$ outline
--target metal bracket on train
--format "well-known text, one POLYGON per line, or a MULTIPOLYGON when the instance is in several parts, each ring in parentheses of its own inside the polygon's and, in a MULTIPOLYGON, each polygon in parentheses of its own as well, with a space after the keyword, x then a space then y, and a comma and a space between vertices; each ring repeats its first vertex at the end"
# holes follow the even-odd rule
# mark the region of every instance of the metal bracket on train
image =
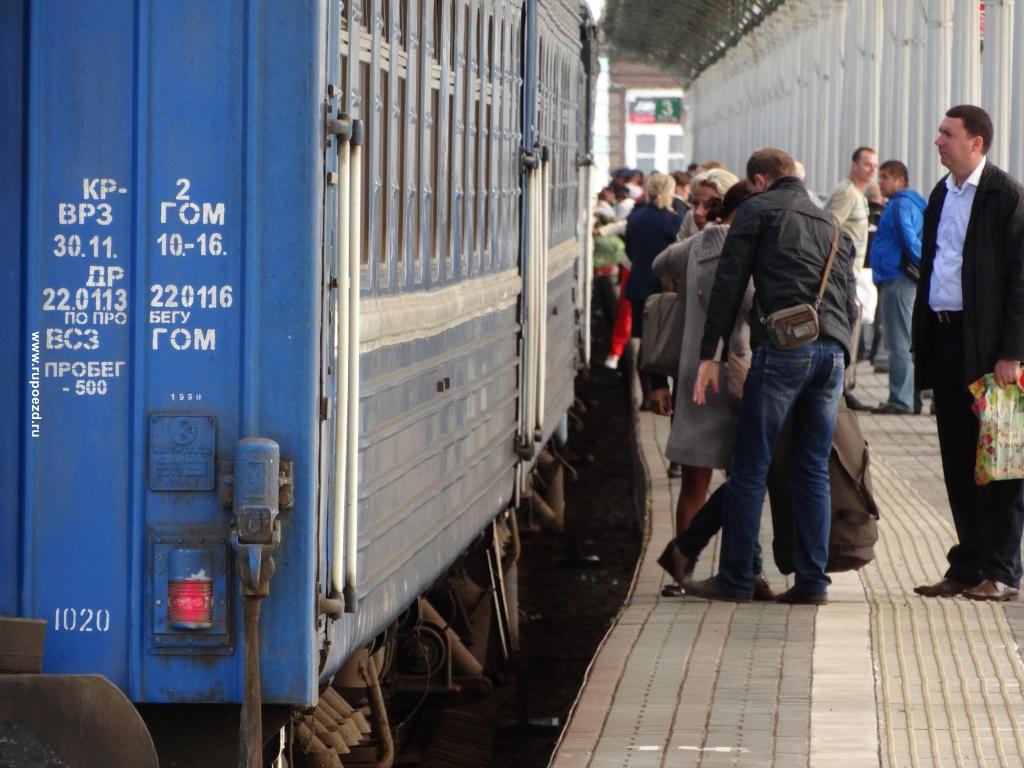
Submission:
POLYGON ((349 142, 353 146, 363 145, 364 137, 364 122, 360 119, 351 117, 345 113, 338 113, 337 117, 328 113, 325 119, 325 129, 330 134, 338 136, 340 140, 349 142))
POLYGON ((227 500, 235 515, 235 525, 231 535, 232 548, 238 554, 238 568, 243 596, 264 597, 269 593, 269 585, 275 569, 272 553, 280 546, 281 528, 278 517, 281 508, 291 506, 294 499, 291 462, 285 469, 280 461, 278 443, 264 438, 246 438, 238 442, 235 459, 228 473, 222 468, 220 494, 222 503, 227 500), (231 492, 228 498, 226 492, 229 487, 231 492))
MULTIPOLYGON (((294 465, 292 461, 281 460, 279 471, 279 482, 278 505, 281 510, 291 509, 294 505, 294 465)), ((233 508, 234 492, 234 461, 220 461, 218 467, 218 497, 223 508, 229 510, 233 508)))
POLYGON ((337 117, 328 112, 325 118, 325 128, 328 134, 337 136, 342 140, 348 141, 351 137, 353 132, 353 122, 349 116, 344 113, 338 113, 337 117))
POLYGON ((360 119, 351 117, 345 113, 340 113, 336 116, 328 114, 325 119, 325 129, 330 134, 338 136, 340 140, 346 141, 355 146, 362 145, 364 138, 364 122, 360 119))
POLYGON ((532 460, 536 454, 535 445, 532 439, 521 439, 517 436, 514 440, 514 452, 522 460, 527 461, 532 460))
POLYGON ((522 167, 526 170, 538 169, 541 161, 540 153, 536 146, 533 151, 527 150, 525 147, 521 149, 520 158, 522 167))
POLYGON ((584 154, 577 154, 576 159, 576 164, 577 168, 588 167, 594 165, 594 156, 590 153, 586 153, 584 154))

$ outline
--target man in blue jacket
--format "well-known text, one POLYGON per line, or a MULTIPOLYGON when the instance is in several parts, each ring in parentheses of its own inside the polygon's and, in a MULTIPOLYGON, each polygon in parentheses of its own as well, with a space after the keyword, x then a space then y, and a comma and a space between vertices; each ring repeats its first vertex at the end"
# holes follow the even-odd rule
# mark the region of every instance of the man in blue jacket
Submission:
POLYGON ((879 186, 883 196, 890 198, 873 239, 871 257, 873 280, 878 287, 883 332, 889 352, 889 400, 875 408, 873 412, 885 414, 907 414, 920 411, 920 395, 914 390, 914 371, 911 356, 911 323, 921 257, 921 240, 926 202, 917 192, 908 189, 909 177, 907 168, 901 161, 889 160, 879 167, 879 186))

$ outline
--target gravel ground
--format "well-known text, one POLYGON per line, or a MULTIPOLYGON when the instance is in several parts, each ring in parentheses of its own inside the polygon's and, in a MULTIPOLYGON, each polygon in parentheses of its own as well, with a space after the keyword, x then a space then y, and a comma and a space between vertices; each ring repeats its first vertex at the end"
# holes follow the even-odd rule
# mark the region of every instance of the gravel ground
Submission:
POLYGON ((635 502, 635 472, 631 453, 633 425, 625 374, 602 367, 607 349, 609 306, 601 306, 601 292, 596 290, 592 369, 577 381, 577 397, 585 404, 581 427, 572 432, 567 458, 580 474, 575 482, 566 477, 567 533, 561 536, 542 533, 524 536, 519 589, 521 625, 521 651, 513 665, 515 681, 502 702, 500 730, 494 765, 500 768, 544 768, 549 758, 593 655, 625 599, 640 551, 641 539, 635 502), (573 555, 599 557, 597 567, 572 561, 573 555))

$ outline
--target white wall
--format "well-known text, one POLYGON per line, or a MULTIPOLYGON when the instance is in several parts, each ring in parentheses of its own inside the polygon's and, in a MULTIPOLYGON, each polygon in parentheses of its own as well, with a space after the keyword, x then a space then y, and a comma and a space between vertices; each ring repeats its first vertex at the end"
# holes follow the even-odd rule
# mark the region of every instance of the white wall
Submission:
POLYGON ((926 195, 944 172, 932 143, 945 110, 958 103, 976 103, 988 110, 997 129, 990 159, 1019 179, 1024 178, 1024 142, 1019 137, 1024 108, 1024 0, 990 0, 986 5, 986 55, 981 54, 978 1, 970 0, 789 0, 694 82, 689 94, 697 160, 718 159, 733 169, 742 169, 751 150, 769 145, 783 148, 806 164, 809 187, 825 193, 848 172, 850 155, 859 144, 875 147, 880 161, 897 158, 909 166, 912 187, 926 195))

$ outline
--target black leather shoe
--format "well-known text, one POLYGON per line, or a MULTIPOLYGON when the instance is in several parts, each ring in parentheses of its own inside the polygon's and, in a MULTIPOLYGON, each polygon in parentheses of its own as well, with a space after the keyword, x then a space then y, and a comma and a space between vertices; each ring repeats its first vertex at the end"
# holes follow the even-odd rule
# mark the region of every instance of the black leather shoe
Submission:
POLYGON ((673 540, 669 542, 657 560, 658 565, 679 585, 693 572, 697 560, 692 560, 680 551, 673 540))
POLYGON ((796 587, 792 587, 776 598, 776 602, 783 604, 800 605, 815 605, 819 606, 828 604, 827 593, 812 593, 797 589, 796 587))
POLYGON ((911 412, 903 409, 892 403, 886 402, 872 409, 872 413, 883 415, 910 415, 911 412))
POLYGON ((662 597, 682 597, 686 595, 685 589, 682 585, 670 584, 663 587, 660 593, 662 597))
POLYGON ((715 601, 720 601, 740 603, 748 603, 752 601, 752 595, 732 592, 724 588, 716 577, 696 582, 687 582, 686 588, 689 595, 715 601))
POLYGON ((854 411, 870 411, 872 408, 861 401, 851 393, 846 393, 844 397, 847 408, 854 411))
POLYGON ((950 597, 958 595, 962 593, 972 585, 948 578, 944 578, 933 584, 916 586, 913 591, 921 596, 930 597, 950 597))

